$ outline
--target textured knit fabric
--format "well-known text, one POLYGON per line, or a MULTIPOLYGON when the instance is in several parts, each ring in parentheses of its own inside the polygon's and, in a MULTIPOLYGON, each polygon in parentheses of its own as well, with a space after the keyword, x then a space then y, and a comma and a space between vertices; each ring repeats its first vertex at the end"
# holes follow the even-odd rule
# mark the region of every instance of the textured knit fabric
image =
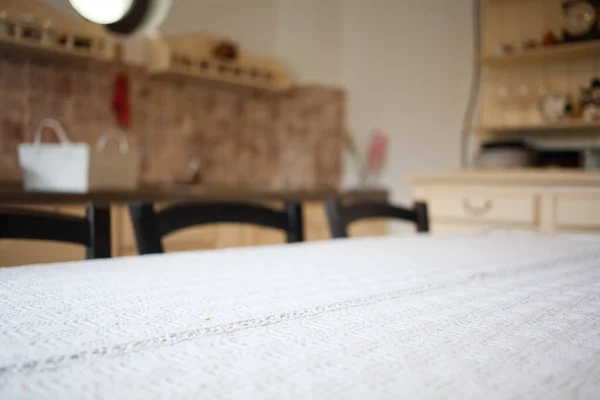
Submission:
POLYGON ((0 269, 0 399, 492 399, 600 399, 600 238, 589 236, 550 236, 514 233, 462 236, 365 238, 254 248, 196 252, 0 269))

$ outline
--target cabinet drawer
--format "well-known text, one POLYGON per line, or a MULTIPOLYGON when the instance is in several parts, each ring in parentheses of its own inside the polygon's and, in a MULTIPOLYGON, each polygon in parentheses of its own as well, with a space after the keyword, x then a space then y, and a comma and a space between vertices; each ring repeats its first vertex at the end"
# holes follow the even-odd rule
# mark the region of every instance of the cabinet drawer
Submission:
POLYGON ((555 226, 559 228, 600 228, 600 196, 581 196, 565 194, 555 196, 555 211, 554 215, 555 219, 555 226))
POLYGON ((535 195, 504 195, 506 196, 479 194, 471 194, 453 195, 449 193, 447 194, 433 195, 427 199, 428 203, 430 216, 433 218, 443 218, 459 220, 471 222, 475 221, 496 222, 515 223, 532 225, 536 223, 537 219, 537 200, 535 195))

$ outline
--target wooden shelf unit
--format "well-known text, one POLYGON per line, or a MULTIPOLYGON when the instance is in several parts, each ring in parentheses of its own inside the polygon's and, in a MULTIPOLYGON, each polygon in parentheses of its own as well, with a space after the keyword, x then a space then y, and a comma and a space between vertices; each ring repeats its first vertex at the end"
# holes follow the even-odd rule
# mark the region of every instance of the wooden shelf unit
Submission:
POLYGON ((507 54, 493 55, 485 55, 480 58, 481 64, 491 66, 518 66, 523 64, 556 61, 569 61, 575 58, 592 58, 600 56, 600 40, 594 40, 588 42, 561 44, 551 47, 541 47, 529 50, 522 50, 507 54))
POLYGON ((78 36, 72 34, 66 37, 70 39, 63 45, 46 44, 41 41, 23 38, 19 38, 0 36, 0 49, 7 51, 13 51, 23 53, 27 53, 36 56, 44 56, 52 58, 57 57, 61 58, 70 57, 94 61, 105 62, 111 62, 114 58, 114 50, 106 49, 107 43, 99 39, 87 38, 89 45, 83 46, 75 46, 73 39, 78 36))
MULTIPOLYGON (((111 62, 117 59, 117 39, 111 36, 99 25, 88 22, 82 19, 75 19, 48 6, 41 0, 0 0, 0 53, 12 52, 26 54, 31 57, 54 58, 70 58, 74 59, 111 62)), ((147 39, 148 61, 146 66, 150 76, 158 78, 177 79, 189 78, 220 82, 255 89, 273 92, 281 92, 292 88, 293 82, 292 74, 282 63, 274 59, 256 56, 241 50, 235 60, 221 59, 213 55, 214 46, 223 42, 224 38, 203 34, 188 34, 156 39, 147 39)))
POLYGON ((116 40, 108 35, 99 25, 84 21, 71 18, 38 1, 32 0, 3 0, 0 6, 0 11, 6 16, 0 19, 0 50, 7 52, 17 52, 35 56, 70 58, 107 62, 113 61, 116 56, 116 40))
POLYGON ((588 87, 592 78, 600 75, 600 39, 571 43, 561 43, 551 47, 540 47, 528 50, 519 50, 521 43, 534 39, 541 42, 546 31, 551 30, 561 41, 563 19, 562 0, 481 0, 481 56, 478 60, 481 70, 479 113, 476 126, 465 126, 465 129, 485 137, 503 135, 539 135, 549 134, 555 137, 562 135, 568 136, 581 134, 590 135, 600 134, 600 123, 589 123, 579 119, 568 120, 552 123, 546 122, 540 112, 539 101, 544 93, 567 93, 574 99, 580 95, 580 88, 588 87), (494 54, 500 45, 510 45, 516 49, 512 54, 494 54))
POLYGON ((148 47, 148 69, 151 76, 162 78, 194 78, 222 82, 262 90, 275 92, 286 91, 292 87, 293 80, 290 72, 277 60, 268 58, 258 57, 242 51, 235 60, 225 60, 215 57, 212 53, 213 47, 224 39, 203 34, 189 34, 185 35, 150 40, 148 47))
POLYGON ((229 84, 242 86, 254 89, 277 92, 287 90, 289 86, 282 86, 269 83, 275 78, 266 78, 265 76, 247 77, 239 77, 231 67, 227 67, 226 64, 220 64, 214 63, 210 67, 201 69, 193 67, 188 68, 179 66, 173 66, 167 69, 150 69, 150 75, 156 78, 168 79, 172 80, 189 78, 220 82, 229 84))
POLYGON ((483 133, 487 132, 492 133, 502 133, 513 134, 521 132, 526 133, 556 133, 560 134, 566 131, 576 131, 579 133, 596 134, 600 134, 600 123, 589 123, 581 121, 563 121, 563 122, 540 124, 518 124, 496 125, 472 125, 464 127, 468 130, 483 133))

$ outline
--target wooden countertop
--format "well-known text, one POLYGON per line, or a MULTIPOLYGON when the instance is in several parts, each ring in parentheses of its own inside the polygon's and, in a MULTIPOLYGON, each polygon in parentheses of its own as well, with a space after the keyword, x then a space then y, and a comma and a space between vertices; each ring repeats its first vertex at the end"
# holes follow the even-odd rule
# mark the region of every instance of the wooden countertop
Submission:
POLYGON ((497 184, 520 185, 561 186, 600 186, 600 172, 589 172, 576 170, 556 169, 512 169, 508 170, 467 170, 442 173, 432 173, 414 174, 407 177, 412 184, 420 185, 427 184, 497 184))
POLYGON ((78 204, 92 202, 96 204, 126 203, 137 202, 184 202, 188 201, 199 202, 289 202, 301 202, 324 201, 333 199, 355 201, 378 201, 387 199, 388 191, 381 189, 371 189, 339 190, 323 188, 293 190, 289 189, 278 189, 270 190, 255 188, 233 188, 177 185, 165 186, 143 187, 130 191, 101 191, 85 193, 65 193, 27 192, 18 186, 0 186, 0 204, 78 204))

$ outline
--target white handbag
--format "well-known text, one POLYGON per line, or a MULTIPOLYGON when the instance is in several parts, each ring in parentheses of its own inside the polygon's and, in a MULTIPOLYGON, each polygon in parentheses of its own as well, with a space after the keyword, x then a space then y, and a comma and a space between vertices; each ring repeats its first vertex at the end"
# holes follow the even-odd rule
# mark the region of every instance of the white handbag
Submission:
POLYGON ((117 130, 104 133, 99 139, 94 149, 85 143, 72 143, 60 123, 52 119, 45 119, 36 128, 33 144, 20 144, 18 149, 23 178, 24 188, 29 191, 68 192, 80 193, 95 190, 127 190, 134 189, 138 184, 140 157, 139 152, 130 149, 126 136, 122 131, 117 130), (60 143, 41 143, 42 131, 47 128, 54 132, 59 139, 60 143), (110 138, 116 138, 120 141, 118 148, 107 147, 107 143, 110 138))

